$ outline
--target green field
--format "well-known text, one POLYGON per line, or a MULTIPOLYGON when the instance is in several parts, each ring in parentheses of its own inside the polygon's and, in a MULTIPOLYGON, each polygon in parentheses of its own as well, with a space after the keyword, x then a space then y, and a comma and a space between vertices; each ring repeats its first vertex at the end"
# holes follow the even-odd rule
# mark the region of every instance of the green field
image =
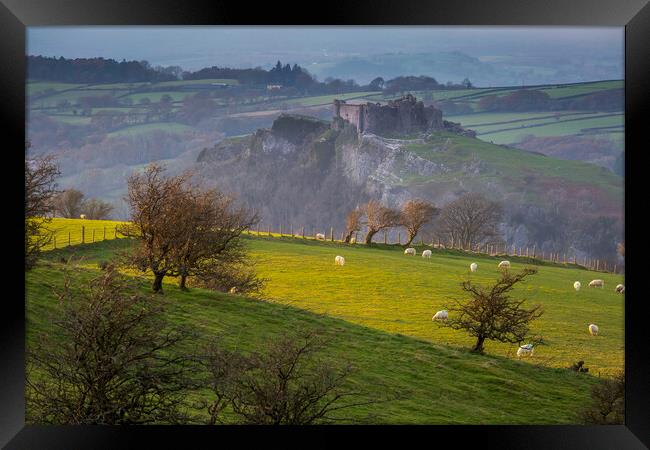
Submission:
MULTIPOLYGON (((261 300, 194 289, 187 293, 180 291, 170 279, 165 288, 165 297, 170 303, 167 314, 171 322, 193 326, 205 340, 223 335, 225 345, 235 346, 244 351, 253 349, 276 334, 304 328, 322 330, 333 339, 325 357, 339 362, 350 361, 356 369, 349 382, 374 396, 397 392, 401 398, 380 404, 355 408, 345 415, 353 423, 372 414, 374 423, 504 424, 549 424, 576 423, 575 415, 589 397, 589 389, 598 379, 562 369, 564 362, 584 359, 592 374, 622 367, 623 324, 623 297, 612 292, 617 277, 580 270, 541 266, 537 278, 515 292, 542 303, 547 311, 537 326, 550 345, 540 347, 532 359, 517 362, 502 346, 488 344, 486 356, 468 353, 466 338, 437 327, 430 318, 447 296, 456 295, 470 259, 479 263, 478 281, 483 281, 496 277, 496 259, 437 254, 429 261, 403 255, 401 250, 371 249, 287 238, 246 238, 261 275, 270 278, 261 300), (571 292, 574 278, 585 281, 596 276, 606 279, 607 290, 571 292), (597 338, 589 336, 585 327, 591 322, 600 324, 602 332, 597 338), (333 259, 338 253, 346 256, 346 266, 334 267, 333 259)), ((131 244, 128 240, 118 240, 47 252, 41 266, 28 274, 26 300, 28 347, 37 332, 46 331, 58 307, 47 285, 62 286, 62 266, 58 257, 74 251, 87 278, 99 272, 96 264, 131 244)), ((196 400, 206 392, 191 392, 187 398, 196 400)), ((148 282, 142 281, 144 291, 148 282)))
POLYGON ((59 218, 55 218, 47 225, 47 229, 54 231, 54 238, 48 245, 44 247, 44 250, 53 250, 55 247, 60 248, 65 246, 81 244, 82 242, 89 243, 118 238, 120 237, 116 232, 116 227, 124 223, 115 221, 103 220, 88 220, 59 218))

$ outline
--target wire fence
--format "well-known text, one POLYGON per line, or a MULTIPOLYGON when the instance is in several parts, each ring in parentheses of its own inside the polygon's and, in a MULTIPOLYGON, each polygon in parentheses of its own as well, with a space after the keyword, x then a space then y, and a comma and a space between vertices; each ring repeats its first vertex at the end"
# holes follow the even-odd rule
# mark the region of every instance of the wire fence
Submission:
MULTIPOLYGON (((567 266, 573 266, 599 272, 622 273, 623 267, 606 261, 587 257, 580 258, 566 253, 541 251, 535 247, 511 246, 501 243, 483 243, 471 245, 464 245, 451 239, 447 243, 438 238, 425 241, 423 237, 417 237, 411 242, 411 246, 443 251, 452 250, 468 254, 473 254, 492 257, 513 257, 532 264, 543 262, 567 266)), ((43 250, 59 249, 69 246, 112 240, 127 237, 120 234, 118 225, 110 226, 100 224, 96 226, 91 225, 69 226, 55 230, 51 241, 43 250)), ((345 244, 346 232, 337 233, 332 226, 325 232, 320 232, 314 227, 306 227, 259 225, 249 230, 245 233, 250 236, 267 237, 289 237, 299 239, 326 241, 345 244)), ((385 245, 404 246, 408 239, 400 232, 391 234, 384 230, 373 237, 372 242, 385 245)), ((365 245, 366 233, 354 232, 348 245, 365 245)))

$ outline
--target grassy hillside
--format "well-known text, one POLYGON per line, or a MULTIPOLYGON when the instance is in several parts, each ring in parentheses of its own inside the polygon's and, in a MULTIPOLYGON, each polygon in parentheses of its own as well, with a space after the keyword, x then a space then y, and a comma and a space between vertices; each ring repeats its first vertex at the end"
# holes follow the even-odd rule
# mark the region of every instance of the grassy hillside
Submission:
MULTIPOLYGON (((264 301, 194 289, 185 294, 172 285, 165 287, 165 297, 169 302, 168 317, 173 323, 191 325, 207 340, 221 334, 229 347, 236 345, 243 350, 252 349, 279 333, 303 328, 323 330, 334 339, 325 356, 337 361, 351 361, 356 370, 349 383, 365 389, 374 396, 390 392, 400 394, 399 400, 356 408, 345 415, 353 422, 372 416, 373 423, 397 423, 548 424, 575 423, 575 414, 588 397, 596 378, 491 355, 472 355, 464 349, 435 344, 438 333, 430 322, 431 311, 435 310, 438 297, 429 291, 443 283, 441 259, 424 262, 419 257, 409 259, 396 251, 355 248, 342 250, 320 243, 284 242, 280 240, 250 239, 254 254, 262 258, 261 273, 272 277, 266 295, 273 301, 264 301), (332 261, 335 253, 346 254, 347 266, 335 268, 332 261), (416 338, 418 328, 430 330, 424 338, 416 338), (327 311, 325 315, 306 310, 327 311)), ((63 265, 57 262, 62 250, 47 252, 43 265, 27 275, 26 307, 28 347, 37 333, 49 329, 49 315, 57 313, 57 305, 47 285, 61 286, 63 265)), ((130 243, 120 240, 68 248, 86 259, 82 265, 86 278, 97 273, 96 262, 107 257, 130 243)), ((444 266, 450 282, 466 262, 447 255, 444 266)), ((602 349, 615 334, 611 318, 598 339, 602 349)), ((592 301, 609 306, 610 301, 604 292, 592 301)), ((207 393, 188 393, 188 399, 198 399, 207 393)), ((480 261, 479 273, 487 271, 486 263, 480 261)), ((582 300, 573 300, 566 305, 585 304, 582 300)), ((193 351, 194 342, 186 350, 193 351)))

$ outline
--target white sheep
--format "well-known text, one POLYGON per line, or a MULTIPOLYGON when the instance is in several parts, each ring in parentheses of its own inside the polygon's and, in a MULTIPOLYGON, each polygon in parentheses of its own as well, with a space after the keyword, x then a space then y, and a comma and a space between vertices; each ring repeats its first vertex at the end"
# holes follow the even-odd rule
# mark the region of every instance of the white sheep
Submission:
POLYGON ((471 262, 470 267, 471 272, 476 272, 478 267, 477 263, 472 263, 471 262))
POLYGON ((422 251, 422 257, 425 258, 431 258, 432 254, 431 250, 427 250, 429 249, 422 251))
POLYGON ((448 319, 448 311, 446 310, 442 310, 437 312, 436 312, 434 316, 432 317, 432 321, 440 320, 444 320, 443 321, 448 319))
POLYGON ((618 284, 615 289, 616 292, 619 293, 624 293, 625 291, 625 286, 622 284, 618 284))
POLYGON ((338 265, 343 266, 345 263, 345 258, 342 256, 336 256, 335 259, 335 265, 338 265))
POLYGON ((503 260, 505 261, 501 261, 498 265, 498 268, 501 269, 509 269, 510 267, 510 262, 506 260, 503 260))
POLYGON ((80 214, 80 219, 86 219, 86 215, 84 214, 80 214))
POLYGON ((235 286, 236 287, 232 287, 229 291, 229 293, 233 294, 237 294, 239 291, 239 289, 235 286))
POLYGON ((591 287, 599 287, 604 288, 604 281, 601 279, 595 279, 591 281, 588 286, 591 287))
POLYGON ((354 237, 353 236, 350 240, 350 244, 356 244, 356 238, 354 237))
POLYGON ((407 248, 404 252, 405 255, 410 255, 415 256, 416 254, 416 250, 413 248, 407 248))
POLYGON ((518 357, 525 356, 533 356, 534 351, 534 347, 533 344, 527 344, 519 347, 517 351, 517 355, 518 357))
POLYGON ((575 281, 573 285, 574 289, 577 291, 579 291, 581 287, 581 283, 579 281, 575 281))
POLYGON ((316 239, 319 240, 325 240, 325 235, 321 233, 317 233, 316 235, 316 239))
POLYGON ((593 336, 594 336, 598 335, 599 329, 599 327, 598 326, 594 324, 590 324, 588 327, 589 333, 593 336))

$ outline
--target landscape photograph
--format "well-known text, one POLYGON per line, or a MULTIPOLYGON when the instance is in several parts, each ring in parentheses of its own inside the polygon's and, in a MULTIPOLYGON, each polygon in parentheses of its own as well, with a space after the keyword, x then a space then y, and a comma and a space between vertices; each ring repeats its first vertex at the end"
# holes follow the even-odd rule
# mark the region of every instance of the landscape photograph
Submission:
POLYGON ((624 27, 450 26, 34 26, 26 28, 25 215, 26 424, 37 425, 606 425, 625 424, 625 169, 624 27))

